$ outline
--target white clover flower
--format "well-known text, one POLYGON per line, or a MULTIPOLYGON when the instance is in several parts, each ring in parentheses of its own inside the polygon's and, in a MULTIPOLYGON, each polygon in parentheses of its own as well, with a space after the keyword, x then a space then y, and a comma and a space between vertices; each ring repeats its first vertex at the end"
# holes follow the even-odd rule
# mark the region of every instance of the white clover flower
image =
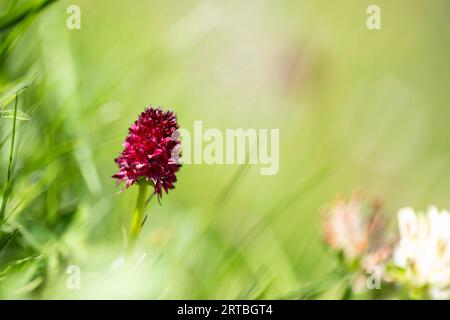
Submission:
POLYGON ((427 288, 431 298, 438 299, 450 299, 450 215, 448 211, 443 211, 439 212, 435 206, 428 209, 427 215, 423 214, 416 214, 413 209, 409 208, 401 209, 398 214, 398 219, 400 239, 394 254, 394 264, 405 271, 404 280, 409 285, 415 288, 427 288))

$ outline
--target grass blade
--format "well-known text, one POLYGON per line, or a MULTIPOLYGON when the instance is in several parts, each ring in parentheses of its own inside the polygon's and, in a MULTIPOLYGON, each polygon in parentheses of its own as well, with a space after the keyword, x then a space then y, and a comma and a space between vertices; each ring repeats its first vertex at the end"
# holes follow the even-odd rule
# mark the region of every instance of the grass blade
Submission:
POLYGON ((11 118, 16 118, 17 120, 26 121, 30 120, 30 116, 26 113, 22 111, 18 110, 17 111, 8 109, 4 110, 0 110, 0 118, 4 119, 11 118))
POLYGON ((26 18, 31 15, 37 13, 49 5, 58 0, 45 0, 35 3, 26 3, 18 7, 12 11, 8 14, 0 17, 0 33, 18 24, 26 18))
POLYGON ((3 88, 1 92, 0 93, 0 111, 4 108, 10 103, 20 94, 24 91, 26 90, 29 85, 33 80, 34 76, 33 74, 24 77, 6 86, 6 88, 3 88))
POLYGON ((9 160, 6 185, 3 195, 2 202, 0 209, 0 225, 2 224, 4 220, 4 216, 8 200, 11 187, 12 167, 14 155, 15 133, 16 133, 17 111, 18 101, 19 97, 17 92, 15 103, 14 111, 13 124, 11 136, 11 142, 9 160))

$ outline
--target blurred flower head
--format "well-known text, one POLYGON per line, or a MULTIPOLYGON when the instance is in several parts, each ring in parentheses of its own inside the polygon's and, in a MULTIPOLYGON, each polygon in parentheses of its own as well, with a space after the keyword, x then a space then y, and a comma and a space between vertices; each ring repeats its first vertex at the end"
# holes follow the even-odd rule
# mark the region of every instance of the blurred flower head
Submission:
POLYGON ((176 181, 176 173, 179 169, 181 165, 172 158, 172 152, 180 143, 176 131, 179 127, 175 114, 170 111, 164 111, 159 108, 148 107, 130 128, 129 133, 123 145, 124 149, 120 155, 115 161, 119 167, 119 172, 114 175, 118 183, 126 180, 125 189, 136 183, 153 183, 156 193, 160 198, 163 188, 167 193, 169 189, 173 189, 176 181))
POLYGON ((450 299, 450 215, 448 211, 439 211, 435 206, 428 209, 427 215, 423 214, 416 214, 413 209, 409 208, 401 209, 398 214, 398 220, 400 239, 394 253, 394 264, 404 270, 403 279, 407 285, 420 289, 426 288, 430 297, 438 299, 450 299))
POLYGON ((335 204, 324 210, 323 219, 324 241, 332 248, 342 253, 346 259, 351 260, 362 257, 380 244, 385 223, 384 219, 380 212, 381 205, 379 201, 366 202, 359 196, 354 195, 349 199, 338 199, 335 204))

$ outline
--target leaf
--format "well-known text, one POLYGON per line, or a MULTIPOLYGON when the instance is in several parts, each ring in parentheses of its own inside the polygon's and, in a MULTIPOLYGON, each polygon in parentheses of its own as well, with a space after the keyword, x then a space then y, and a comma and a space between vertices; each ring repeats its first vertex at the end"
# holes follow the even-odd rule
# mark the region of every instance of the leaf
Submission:
POLYGON ((0 281, 2 281, 6 275, 23 267, 27 265, 36 261, 38 261, 43 258, 42 254, 37 256, 32 256, 22 259, 14 261, 8 264, 4 269, 0 271, 0 281))
MULTIPOLYGON (((10 109, 5 109, 7 110, 0 110, 0 118, 14 118, 14 110, 10 109)), ((16 118, 17 120, 28 121, 31 119, 29 115, 22 111, 18 110, 17 111, 16 118)))
POLYGON ((397 266, 392 263, 388 263, 386 266, 386 272, 392 277, 398 281, 403 281, 406 275, 406 270, 403 268, 397 266))
POLYGON ((6 250, 15 237, 17 235, 18 231, 16 228, 8 238, 3 246, 0 250, 0 257, 1 259, 3 255, 6 250))
POLYGON ((5 107, 11 102, 28 87, 33 80, 35 75, 31 74, 24 77, 14 82, 10 83, 4 88, 0 91, 0 110, 1 110, 5 107))
POLYGON ((16 6, 5 15, 0 15, 0 32, 4 31, 20 23, 29 16, 37 13, 43 9, 57 0, 40 0, 42 1, 29 2, 31 1, 21 3, 21 4, 16 6))

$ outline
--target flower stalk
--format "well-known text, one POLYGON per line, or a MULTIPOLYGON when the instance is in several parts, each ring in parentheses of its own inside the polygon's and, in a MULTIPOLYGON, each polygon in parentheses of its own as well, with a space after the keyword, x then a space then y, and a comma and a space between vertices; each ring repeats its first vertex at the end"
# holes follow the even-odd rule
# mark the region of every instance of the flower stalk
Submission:
POLYGON ((128 256, 131 260, 134 257, 135 253, 136 240, 141 231, 144 220, 147 201, 147 197, 149 190, 149 184, 142 181, 139 185, 139 191, 138 196, 135 207, 133 212, 128 245, 128 256))
POLYGON ((158 107, 149 106, 130 127, 128 134, 123 145, 124 149, 115 160, 120 171, 113 175, 118 184, 125 182, 124 190, 134 185, 140 186, 135 208, 133 212, 125 256, 128 261, 134 259, 136 242, 146 218, 145 211, 147 205, 153 195, 157 196, 159 203, 164 191, 166 193, 175 188, 176 172, 180 169, 181 165, 178 160, 178 154, 174 156, 181 142, 177 131, 179 127, 176 116, 172 111, 164 111, 158 107), (152 196, 148 196, 151 188, 153 192, 152 196))

